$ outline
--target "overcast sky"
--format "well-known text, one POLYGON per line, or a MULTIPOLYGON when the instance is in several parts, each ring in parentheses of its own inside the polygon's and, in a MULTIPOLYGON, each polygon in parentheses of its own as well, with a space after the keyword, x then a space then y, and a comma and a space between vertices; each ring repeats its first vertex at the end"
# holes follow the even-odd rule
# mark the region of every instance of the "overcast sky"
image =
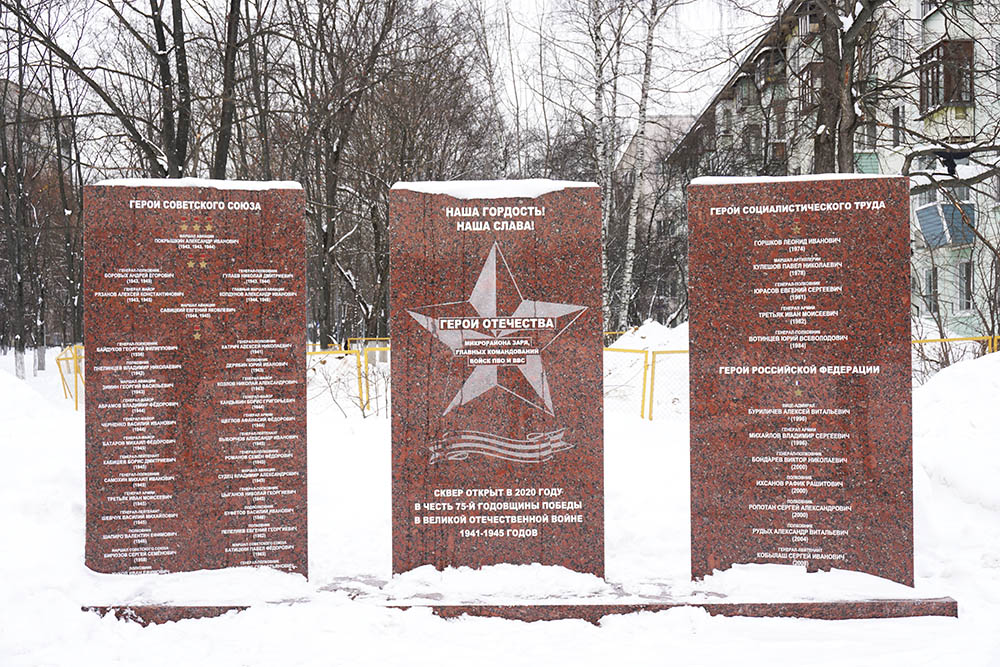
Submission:
MULTIPOLYGON (((736 61, 745 56, 745 48, 756 41, 773 20, 775 0, 754 0, 741 9, 731 0, 688 0, 673 6, 658 27, 650 110, 653 114, 693 114, 701 110, 732 72, 736 61)), ((584 6, 584 0, 492 0, 492 11, 502 21, 508 8, 512 19, 511 41, 513 49, 508 49, 505 36, 500 50, 508 101, 513 109, 516 87, 517 103, 528 118, 538 114, 538 81, 530 73, 537 71, 539 46, 537 32, 540 21, 556 31, 557 17, 568 6, 584 6), (511 76, 511 66, 518 75, 511 76)), ((635 118, 637 111, 635 102, 629 100, 638 88, 638 62, 633 83, 625 85, 623 91, 626 103, 622 110, 626 120, 635 118)), ((563 45, 580 53, 583 45, 570 45, 571 34, 562 30, 563 45)))

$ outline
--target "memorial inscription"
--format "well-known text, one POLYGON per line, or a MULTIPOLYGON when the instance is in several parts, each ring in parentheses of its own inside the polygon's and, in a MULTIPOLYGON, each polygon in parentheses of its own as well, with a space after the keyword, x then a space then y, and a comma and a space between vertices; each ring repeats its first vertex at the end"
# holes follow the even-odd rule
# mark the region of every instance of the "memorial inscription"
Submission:
POLYGON ((599 190, 593 184, 540 181, 508 182, 399 183, 390 191, 391 243, 391 326, 393 341, 393 568, 396 573, 429 563, 436 567, 520 563, 556 564, 599 575, 603 573, 603 450, 599 190))
POLYGON ((887 177, 833 179, 798 177, 789 179, 696 179, 689 188, 690 264, 692 575, 697 578, 739 562, 801 564, 812 570, 834 567, 868 572, 912 586, 913 566, 908 192, 905 178, 887 177))
POLYGON ((127 181, 108 181, 85 188, 85 331, 87 350, 86 435, 87 524, 86 564, 97 572, 171 572, 260 564, 306 575, 306 414, 304 378, 305 308, 303 197, 298 184, 175 180, 127 181))

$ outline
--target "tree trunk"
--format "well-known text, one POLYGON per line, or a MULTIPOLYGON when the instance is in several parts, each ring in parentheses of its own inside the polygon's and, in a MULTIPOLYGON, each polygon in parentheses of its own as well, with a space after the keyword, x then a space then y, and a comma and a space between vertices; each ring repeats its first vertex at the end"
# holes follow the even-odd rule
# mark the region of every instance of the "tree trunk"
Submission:
POLYGON ((172 0, 173 42, 173 47, 177 77, 177 119, 174 151, 179 167, 179 175, 183 175, 186 164, 191 122, 191 110, 192 98, 186 47, 187 43, 183 21, 184 11, 180 0, 172 0))
POLYGON ((157 0, 150 0, 151 17, 157 49, 155 57, 160 83, 160 110, 161 116, 160 141, 167 159, 167 165, 168 175, 173 178, 180 177, 180 168, 177 156, 175 152, 175 141, 176 133, 174 113, 174 85, 172 73, 169 64, 169 52, 166 39, 166 29, 162 19, 162 3, 157 0))
POLYGON ((607 251, 609 237, 610 215, 610 201, 611 193, 603 190, 603 176, 605 168, 605 159, 607 141, 604 108, 605 83, 604 78, 604 51, 602 7, 601 0, 589 0, 589 19, 588 23, 591 33, 593 68, 593 119, 596 169, 602 189, 601 220, 602 256, 602 281, 603 327, 607 330, 611 316, 611 293, 607 251))
POLYGON ((226 21, 226 38, 223 61, 223 79, 222 106, 218 130, 218 136, 211 175, 211 178, 221 180, 226 178, 226 169, 233 128, 236 104, 234 96, 235 88, 235 65, 240 17, 240 0, 230 0, 230 6, 226 21))
POLYGON ((818 108, 817 119, 817 127, 814 139, 814 173, 836 173, 838 164, 837 141, 839 137, 839 114, 841 107, 841 75, 839 53, 840 47, 838 17, 834 16, 824 15, 820 23, 820 35, 823 58, 820 70, 820 87, 817 93, 818 108))
POLYGON ((837 130, 837 150, 838 172, 843 173, 853 173, 855 169, 854 148, 854 135, 860 120, 856 107, 857 102, 854 89, 857 79, 855 70, 856 58, 854 40, 843 39, 842 44, 839 83, 839 120, 837 130))
POLYGON ((628 317, 632 291, 632 279, 635 254, 636 234, 639 206, 644 178, 647 123, 647 106, 650 81, 654 33, 657 20, 658 0, 650 0, 644 51, 644 66, 640 92, 638 126, 636 138, 636 149, 633 167, 633 184, 627 222, 627 235, 623 267, 622 286, 618 319, 618 326, 622 329, 629 327, 628 317))

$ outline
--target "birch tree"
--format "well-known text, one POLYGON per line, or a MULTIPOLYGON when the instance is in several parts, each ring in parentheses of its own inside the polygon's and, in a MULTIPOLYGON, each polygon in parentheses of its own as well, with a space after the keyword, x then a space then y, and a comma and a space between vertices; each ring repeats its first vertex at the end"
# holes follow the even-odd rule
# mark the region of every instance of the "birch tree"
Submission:
POLYGON ((632 299, 632 283, 640 199, 645 182, 646 154, 647 113, 653 55, 654 35, 656 27, 667 7, 661 10, 658 0, 650 0, 643 16, 646 32, 642 54, 643 68, 639 96, 635 159, 633 167, 632 189, 627 217, 625 249, 623 260, 622 283, 617 321, 620 328, 628 327, 629 317, 629 309, 632 299))

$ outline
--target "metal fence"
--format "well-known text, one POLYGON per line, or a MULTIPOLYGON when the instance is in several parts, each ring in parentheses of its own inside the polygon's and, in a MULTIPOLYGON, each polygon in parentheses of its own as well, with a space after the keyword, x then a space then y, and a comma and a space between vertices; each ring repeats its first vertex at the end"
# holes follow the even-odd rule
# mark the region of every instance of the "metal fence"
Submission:
MULTIPOLYGON (((606 414, 638 415, 642 419, 652 420, 654 416, 683 415, 689 411, 688 376, 688 349, 640 349, 613 347, 612 340, 626 332, 605 332, 603 393, 606 414)), ((307 351, 307 373, 310 399, 326 396, 347 416, 348 411, 358 410, 363 416, 388 415, 391 396, 391 342, 389 338, 350 338, 345 348, 323 349, 309 343, 307 351)), ((913 384, 920 385, 940 369, 958 361, 1000 351, 1000 336, 923 339, 911 341, 913 352, 913 384)), ((65 398, 74 400, 74 409, 79 409, 79 398, 85 386, 85 351, 83 345, 73 345, 62 350, 56 359, 65 398)))

